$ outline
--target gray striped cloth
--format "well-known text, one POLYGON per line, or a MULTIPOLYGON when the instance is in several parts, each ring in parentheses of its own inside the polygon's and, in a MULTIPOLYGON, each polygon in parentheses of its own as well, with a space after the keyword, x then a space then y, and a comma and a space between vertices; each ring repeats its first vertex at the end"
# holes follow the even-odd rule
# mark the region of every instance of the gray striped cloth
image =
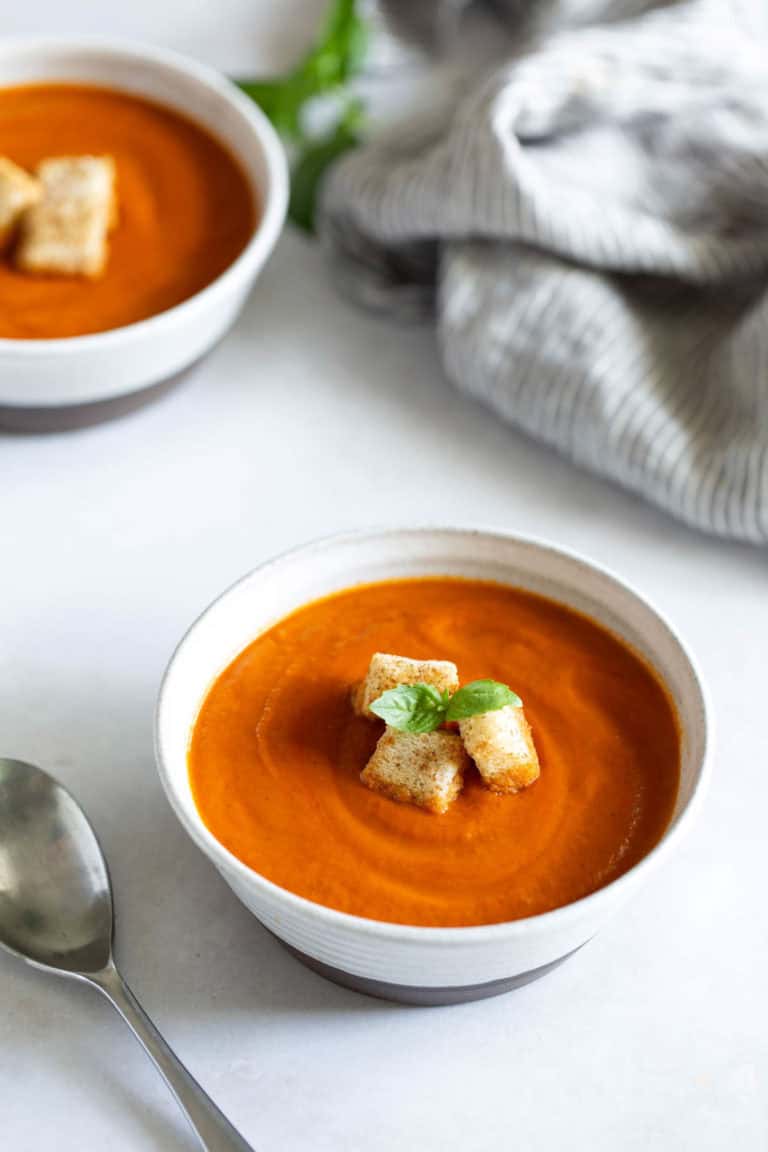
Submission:
POLYGON ((505 8, 511 39, 503 63, 484 68, 447 93, 424 124, 410 112, 401 126, 346 157, 325 181, 320 230, 341 286, 358 300, 403 318, 436 313, 442 357, 450 380, 511 423, 585 466, 647 497, 693 526, 731 538, 768 543, 768 0, 688 0, 638 8, 608 23, 574 25, 572 1, 546 5, 547 18, 523 33, 505 8))

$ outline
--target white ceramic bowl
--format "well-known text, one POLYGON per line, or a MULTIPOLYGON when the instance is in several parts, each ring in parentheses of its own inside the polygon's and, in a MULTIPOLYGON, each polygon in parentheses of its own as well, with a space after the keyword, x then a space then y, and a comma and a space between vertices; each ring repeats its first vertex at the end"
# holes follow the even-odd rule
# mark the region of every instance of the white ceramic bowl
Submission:
POLYGON ((225 333, 237 316, 254 281, 276 243, 285 218, 288 183, 284 152, 273 129, 259 109, 225 78, 204 65, 159 48, 101 40, 5 40, 0 43, 0 86, 55 80, 102 85, 146 97, 194 119, 224 143, 239 160, 262 212, 253 235, 240 256, 210 285, 181 304, 144 321, 102 333, 61 339, 37 340, 0 339, 0 409, 42 410, 107 402, 143 390, 174 377, 198 359, 225 333))
POLYGON ((616 577, 577 556, 538 542, 487 531, 428 529, 359 532, 312 543, 262 565, 218 598, 188 631, 171 660, 161 688, 156 717, 156 754, 164 789, 183 826, 245 904, 265 926, 314 967, 341 983, 395 999, 423 1003, 442 1003, 493 994, 534 978, 587 942, 630 894, 667 859, 689 826, 702 794, 708 751, 708 724, 704 690, 688 653, 671 628, 649 604, 616 577), (682 731, 681 782, 673 819, 660 844, 625 875, 589 896, 557 910, 522 920, 468 928, 420 928, 377 922, 331 910, 283 890, 240 862, 211 835, 199 816, 191 794, 187 768, 187 743, 200 706, 215 677, 254 637, 294 609, 324 594, 363 582, 434 574, 447 574, 490 579, 542 593, 590 615, 642 653, 663 678, 677 708, 682 731))

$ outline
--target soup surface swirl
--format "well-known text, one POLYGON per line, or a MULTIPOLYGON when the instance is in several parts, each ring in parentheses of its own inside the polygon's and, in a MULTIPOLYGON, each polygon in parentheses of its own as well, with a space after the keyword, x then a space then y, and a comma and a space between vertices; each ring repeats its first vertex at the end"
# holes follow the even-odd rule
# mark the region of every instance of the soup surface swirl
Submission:
POLYGON ((190 739, 189 768, 195 802, 207 827, 235 856, 276 884, 323 905, 376 920, 426 926, 479 925, 511 920, 551 910, 589 894, 627 871, 656 845, 672 816, 679 781, 680 737, 672 703, 655 673, 630 649, 595 622, 554 601, 500 584, 444 577, 357 586, 304 606, 257 637, 217 679, 203 704, 190 739), (371 654, 377 650, 418 658, 454 660, 463 682, 488 677, 507 683, 522 696, 541 760, 541 778, 518 796, 498 796, 485 788, 473 766, 467 774, 463 793, 441 817, 369 791, 358 778, 384 726, 352 715, 349 688, 364 676, 371 654))

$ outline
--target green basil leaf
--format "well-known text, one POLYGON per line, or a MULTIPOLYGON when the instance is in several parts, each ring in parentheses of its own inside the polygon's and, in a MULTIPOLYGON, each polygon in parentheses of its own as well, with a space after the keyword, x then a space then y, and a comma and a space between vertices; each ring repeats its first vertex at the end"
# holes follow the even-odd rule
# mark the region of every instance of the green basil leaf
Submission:
POLYGON ((389 726, 404 732, 417 733, 431 732, 440 726, 445 717, 446 699, 435 687, 425 684, 402 685, 384 692, 379 698, 370 705, 371 711, 386 722, 389 726))
POLYGON ((361 112, 358 104, 352 102, 346 110, 343 118, 330 135, 307 145, 301 152, 292 170, 289 209, 289 216, 294 223, 309 232, 313 231, 319 186, 327 170, 339 157, 359 143, 358 125, 361 112))
POLYGON ((283 137, 290 141, 298 142, 303 138, 302 115, 305 105, 319 96, 343 87, 361 68, 367 45, 367 28, 357 9, 356 0, 332 0, 316 43, 293 70, 283 76, 265 80, 238 80, 238 86, 259 105, 283 137))
POLYGON ((357 10, 356 0, 335 0, 329 7, 318 41, 300 65, 299 71, 304 75, 308 87, 315 93, 326 91, 347 81, 361 66, 367 45, 367 29, 357 10))
POLYGON ((305 98, 303 90, 292 77, 283 80, 249 81, 237 81, 239 88, 258 105, 281 135, 289 139, 296 139, 300 132, 300 113, 305 98))
POLYGON ((456 721, 484 713, 498 710, 508 705, 521 706, 523 701, 504 684, 488 679, 474 681, 460 688, 452 697, 447 708, 445 719, 449 721, 456 721))

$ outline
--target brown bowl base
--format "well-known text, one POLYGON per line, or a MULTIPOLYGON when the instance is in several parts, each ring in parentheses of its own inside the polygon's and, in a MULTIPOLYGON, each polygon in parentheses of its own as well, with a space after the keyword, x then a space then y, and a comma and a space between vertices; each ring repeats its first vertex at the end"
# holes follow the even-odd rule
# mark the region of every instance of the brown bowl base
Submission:
POLYGON ((517 975, 478 984, 449 987, 417 987, 385 982, 353 975, 323 963, 280 941, 291 954, 316 973, 341 986, 372 997, 412 1006, 440 1006, 453 1005, 501 995, 532 982, 552 971, 576 952, 578 948, 550 963, 517 975))

